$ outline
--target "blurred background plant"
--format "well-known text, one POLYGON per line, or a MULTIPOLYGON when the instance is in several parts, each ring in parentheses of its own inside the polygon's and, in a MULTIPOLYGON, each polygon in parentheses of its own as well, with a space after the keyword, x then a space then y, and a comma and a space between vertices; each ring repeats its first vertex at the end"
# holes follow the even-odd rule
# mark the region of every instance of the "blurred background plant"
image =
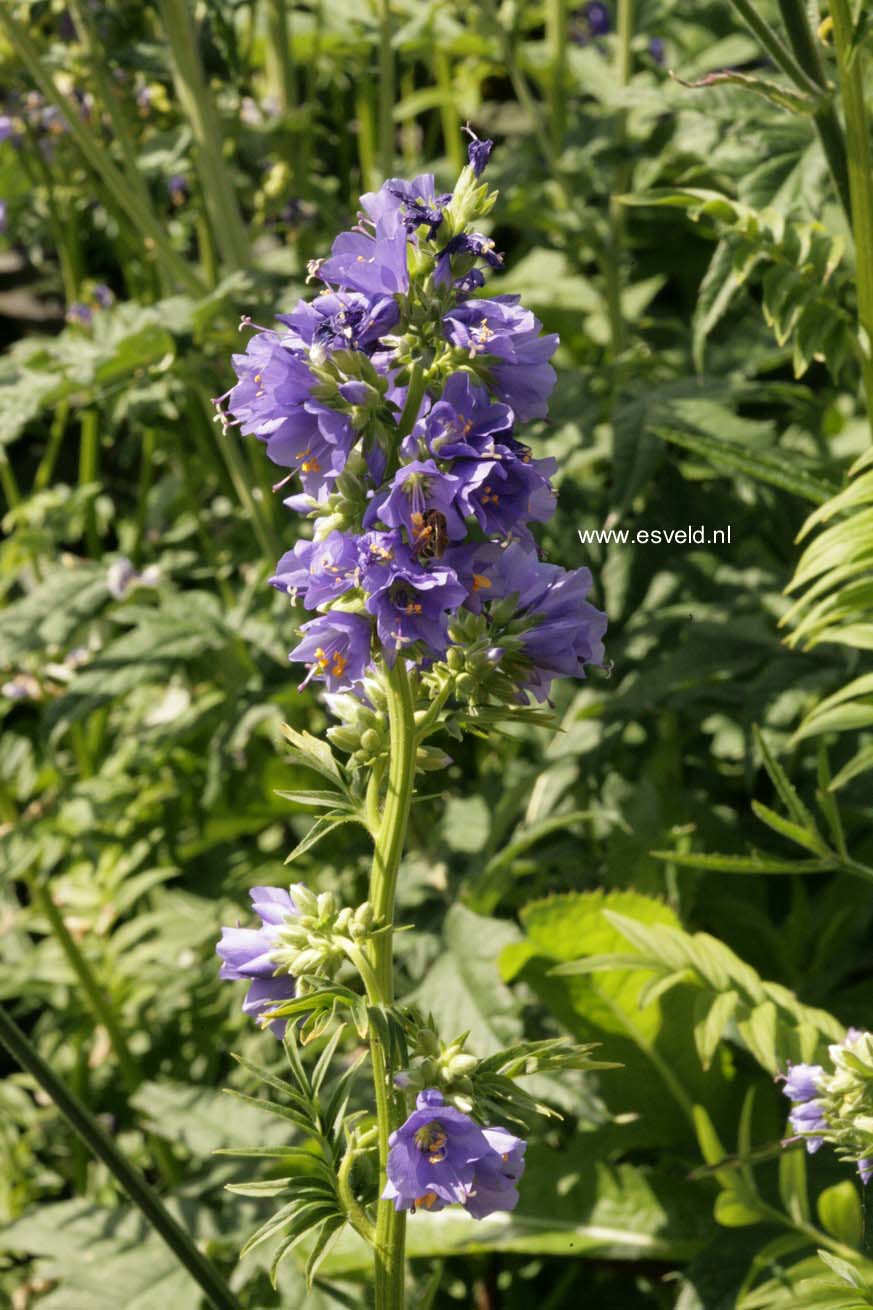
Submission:
MULTIPOLYGON (((799 0, 766 3, 391 0, 9 1, 0 11, 0 485, 4 494, 0 634, 0 993, 36 1047, 145 1171, 248 1308, 296 1304, 306 1293, 291 1259, 271 1288, 269 1243, 234 1265, 237 1246, 270 1209, 257 1191, 230 1196, 243 1166, 214 1149, 267 1147, 265 1195, 300 1135, 215 1091, 231 1075, 227 1051, 272 1058, 217 979, 213 942, 252 885, 288 882, 282 858, 312 823, 303 808, 276 795, 311 781, 277 746, 281 721, 320 735, 328 721, 315 691, 297 692, 285 657, 295 618, 265 580, 294 533, 261 448, 212 422, 211 397, 226 390, 239 319, 304 295, 308 264, 350 218, 357 194, 395 172, 455 176, 464 156, 463 123, 498 141, 488 178, 502 193, 489 230, 513 270, 501 280, 561 336, 558 387, 535 453, 560 457, 559 511, 541 539, 548 558, 593 568, 610 621, 611 678, 557 690, 561 733, 520 725, 499 745, 446 743, 455 761, 415 811, 400 892, 402 986, 481 1056, 524 1035, 606 1040, 624 1075, 538 1076, 536 1094, 563 1114, 532 1143, 522 1201, 510 1223, 420 1215, 409 1224, 417 1303, 515 1310, 533 1297, 552 1310, 591 1296, 612 1307, 837 1307, 873 1304, 859 1185, 836 1159, 777 1152, 787 1108, 772 1075, 870 1016, 873 715, 869 386, 870 250, 854 250, 847 216, 869 173, 869 30, 837 0, 819 30, 799 0), (731 528, 730 545, 580 544, 577 531, 606 526, 731 528), (831 93, 840 59, 846 114, 831 93)), ((160 1296, 176 1310, 197 1310, 201 1294, 29 1079, 9 1060, 0 1083, 0 1293, 17 1310, 133 1310, 160 1296)), ((342 826, 297 860, 293 876, 353 903, 364 896, 362 848, 342 826)), ((367 1252, 341 1241, 305 1302, 315 1308, 361 1304, 367 1252)), ((258 1081, 240 1066, 232 1085, 255 1096, 258 1081)))

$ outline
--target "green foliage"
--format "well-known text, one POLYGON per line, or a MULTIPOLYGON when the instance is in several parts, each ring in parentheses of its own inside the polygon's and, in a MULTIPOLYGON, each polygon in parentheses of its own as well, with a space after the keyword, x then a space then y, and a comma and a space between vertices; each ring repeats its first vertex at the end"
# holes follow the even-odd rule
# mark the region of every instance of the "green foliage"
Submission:
MULTIPOLYGON (((840 79, 827 33, 812 36, 823 83, 800 86, 780 58, 798 54, 781 24, 776 52, 742 27, 744 7, 657 0, 636 5, 628 82, 616 33, 591 39, 585 6, 395 1, 384 8, 395 79, 380 76, 385 34, 373 8, 356 4, 193 4, 210 124, 178 89, 179 47, 158 5, 15 2, 3 7, 0 66, 18 141, 0 143, 1 239, 0 483, 5 499, 0 565, 0 991, 43 1056, 106 1123, 252 1310, 302 1303, 315 1310, 365 1304, 370 1255, 335 1181, 349 1148, 351 1203, 375 1194, 368 1099, 352 1075, 369 1024, 402 1055, 413 1006, 480 1057, 478 1094, 497 1122, 526 1122, 532 1138, 518 1210, 477 1224, 452 1210, 409 1220, 410 1301, 423 1307, 601 1304, 616 1310, 851 1310, 873 1303, 862 1200, 850 1165, 781 1148, 787 1104, 772 1076, 868 1018, 871 1006, 871 929, 870 434, 860 401, 865 354, 855 325, 859 266, 819 134, 840 79), (240 313, 264 323, 306 291, 307 266, 353 218, 359 193, 379 185, 380 122, 393 125, 394 174, 432 171, 443 189, 464 161, 463 121, 498 139, 486 179, 501 197, 485 222, 508 266, 496 291, 516 292, 561 340, 551 421, 533 434, 534 454, 558 459, 559 511, 538 539, 550 561, 593 570, 596 602, 608 611, 610 676, 556 688, 554 710, 522 710, 473 739, 432 735, 434 769, 414 809, 398 897, 398 1005, 380 1010, 340 981, 282 1006, 306 1043, 291 1057, 240 1013, 241 988, 217 981, 214 945, 222 923, 247 922, 247 888, 299 881, 355 905, 365 894, 367 760, 323 744, 331 717, 286 661, 299 613, 266 582, 295 535, 259 445, 213 423, 209 399, 229 387, 240 313), (730 544, 580 543, 578 529, 677 527, 731 528, 730 544), (130 1053, 123 1061, 38 899, 48 891, 130 1053), (35 84, 31 56, 58 76, 38 114, 24 111, 35 84), (73 132, 41 127, 49 100, 76 116, 73 132), (91 324, 63 319, 77 301, 91 308, 91 324), (7 14, 28 38, 11 47, 7 14)), ((202 1309, 197 1290, 19 1070, 0 1070, 0 1303, 51 1310, 202 1309)), ((869 82, 870 32, 860 12, 851 58, 869 82)))

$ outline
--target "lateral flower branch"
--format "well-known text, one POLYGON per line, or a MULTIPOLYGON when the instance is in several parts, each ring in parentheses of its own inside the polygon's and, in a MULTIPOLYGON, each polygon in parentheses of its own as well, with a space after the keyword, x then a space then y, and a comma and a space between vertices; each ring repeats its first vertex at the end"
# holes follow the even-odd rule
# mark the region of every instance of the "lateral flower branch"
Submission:
POLYGON ((337 1225, 347 1221, 374 1244, 376 1303, 380 1310, 404 1305, 404 1215, 458 1204, 476 1219, 516 1207, 526 1142, 494 1119, 522 1126, 538 1107, 515 1079, 548 1068, 595 1066, 586 1050, 560 1041, 527 1043, 482 1061, 466 1051, 464 1035, 444 1044, 428 1018, 395 1003, 392 941, 395 889, 417 771, 444 768, 450 759, 431 737, 488 731, 521 719, 548 721, 551 682, 602 663, 606 617, 589 602, 590 572, 566 569, 542 559, 531 529, 555 511, 554 460, 534 458, 517 425, 544 418, 556 375, 550 362, 559 342, 514 295, 484 295, 485 276, 504 262, 491 239, 477 229, 497 199, 481 179, 493 146, 471 134, 467 162, 451 194, 438 192, 432 175, 392 180, 362 198, 357 225, 336 238, 329 256, 310 265, 310 278, 323 289, 269 326, 254 326, 245 350, 232 358, 238 382, 217 402, 220 419, 265 442, 267 457, 287 472, 276 489, 295 483, 284 503, 312 527, 278 562, 271 584, 311 611, 289 658, 308 667, 300 687, 319 681, 336 722, 325 743, 286 729, 297 758, 327 779, 328 791, 293 794, 293 799, 326 809, 298 850, 309 847, 336 822, 359 821, 373 837, 374 855, 368 902, 353 909, 303 887, 251 889, 260 927, 226 928, 218 947, 222 977, 249 983, 243 1008, 284 1040, 299 1083, 307 1077, 297 1054, 298 1036, 322 1035, 343 1009, 369 1042, 376 1112, 371 1130, 356 1122, 328 1130, 313 1109, 315 1129, 336 1172, 319 1210, 288 1210, 289 1247, 316 1227, 310 1276, 337 1225))

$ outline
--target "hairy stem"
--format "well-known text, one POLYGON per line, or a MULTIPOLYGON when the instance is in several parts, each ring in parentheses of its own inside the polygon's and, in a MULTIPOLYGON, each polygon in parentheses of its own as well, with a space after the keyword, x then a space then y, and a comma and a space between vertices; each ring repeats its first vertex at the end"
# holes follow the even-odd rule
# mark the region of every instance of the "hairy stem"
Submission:
MULTIPOLYGON (((414 785, 415 749, 414 702, 403 658, 398 657, 393 668, 386 671, 390 740, 390 750, 386 794, 375 843, 369 898, 378 919, 389 926, 370 941, 369 955, 381 1004, 390 1005, 394 997, 393 958, 393 921, 396 881, 405 839, 414 785)), ((376 1310, 403 1310, 405 1298, 404 1281, 405 1213, 395 1211, 392 1201, 379 1199, 374 1249, 376 1310)), ((393 1085, 393 1072, 379 1029, 371 1024, 370 1043, 377 1117, 380 1172, 380 1195, 385 1185, 390 1133, 400 1124, 404 1106, 393 1085)))
POLYGON ((862 338, 863 378, 869 424, 873 427, 873 155, 870 142, 870 126, 865 105, 863 71, 863 49, 852 50, 853 23, 848 0, 832 0, 831 12, 845 118, 852 228, 856 254, 856 275, 859 324, 862 338))
POLYGON ((140 1210, 202 1289, 211 1304, 218 1310, 238 1310, 237 1300, 219 1273, 169 1211, 139 1171, 124 1156, 99 1122, 55 1074, 1 1005, 0 1007, 0 1042, 22 1068, 31 1075, 56 1106, 62 1115, 95 1155, 106 1165, 130 1199, 140 1210))

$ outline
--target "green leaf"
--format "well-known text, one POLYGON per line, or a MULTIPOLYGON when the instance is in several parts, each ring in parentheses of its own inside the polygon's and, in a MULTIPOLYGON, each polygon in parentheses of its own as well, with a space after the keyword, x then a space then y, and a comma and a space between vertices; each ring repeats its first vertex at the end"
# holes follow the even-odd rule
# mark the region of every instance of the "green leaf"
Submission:
POLYGON ((521 1035, 521 1024, 517 1002, 500 977, 496 960, 503 950, 518 941, 520 934, 509 922, 478 915, 458 903, 449 908, 443 931, 443 950, 409 1000, 433 1014, 442 1033, 453 1036, 468 1031, 470 1050, 479 1056, 489 1054, 521 1035))
POLYGON ((856 1184, 850 1180, 846 1179, 827 1188, 817 1198, 817 1210, 820 1222, 825 1231, 838 1240, 852 1247, 858 1247, 862 1242, 864 1227, 864 1218, 856 1184))

